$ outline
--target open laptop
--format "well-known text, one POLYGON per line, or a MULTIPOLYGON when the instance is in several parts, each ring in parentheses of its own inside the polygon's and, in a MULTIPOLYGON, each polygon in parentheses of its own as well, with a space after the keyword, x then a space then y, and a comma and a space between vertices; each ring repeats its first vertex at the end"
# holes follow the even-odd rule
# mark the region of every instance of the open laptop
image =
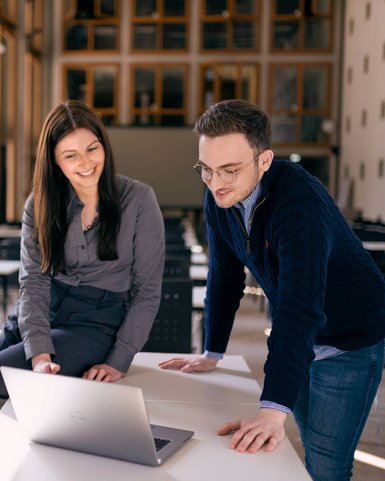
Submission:
POLYGON ((193 436, 193 432, 169 427, 150 425, 141 388, 129 386, 123 384, 99 382, 66 376, 37 373, 32 371, 3 366, 0 368, 18 421, 25 431, 29 439, 36 442, 108 457, 154 466, 161 464, 187 441, 193 436))

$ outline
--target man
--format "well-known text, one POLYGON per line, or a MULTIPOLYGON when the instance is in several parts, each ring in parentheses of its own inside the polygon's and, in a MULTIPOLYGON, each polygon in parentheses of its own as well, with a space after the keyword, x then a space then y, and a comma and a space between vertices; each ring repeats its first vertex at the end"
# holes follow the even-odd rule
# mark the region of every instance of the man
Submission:
POLYGON ((197 122, 195 129, 199 136, 199 160, 194 167, 208 187, 205 203, 209 250, 209 270, 205 308, 205 354, 195 359, 173 359, 161 364, 162 368, 179 369, 185 372, 213 370, 225 351, 244 287, 244 266, 250 270, 269 299, 272 329, 268 342, 268 356, 264 367, 265 377, 259 410, 253 418, 232 421, 220 428, 217 434, 224 435, 234 431, 230 447, 241 452, 256 452, 262 447, 271 452, 284 437, 284 423, 289 413, 294 413, 306 454, 306 466, 313 479, 319 481, 350 480, 354 453, 382 376, 385 329, 385 283, 383 277, 346 222, 324 187, 301 167, 287 161, 273 160, 270 123, 267 116, 257 107, 243 100, 228 100, 210 107, 197 122))

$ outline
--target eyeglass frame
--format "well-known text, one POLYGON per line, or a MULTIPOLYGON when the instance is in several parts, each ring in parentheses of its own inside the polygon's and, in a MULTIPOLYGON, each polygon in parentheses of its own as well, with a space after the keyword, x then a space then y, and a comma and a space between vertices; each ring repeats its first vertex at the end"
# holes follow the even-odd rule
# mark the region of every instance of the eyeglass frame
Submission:
POLYGON ((221 180, 227 185, 234 184, 238 179, 239 174, 247 167, 253 162, 257 161, 260 156, 265 151, 262 151, 255 157, 249 162, 239 168, 235 170, 228 169, 222 168, 214 170, 209 168, 203 163, 199 159, 193 167, 201 179, 204 183, 209 184, 212 180, 214 173, 216 173, 221 180), (225 171, 232 174, 234 179, 230 182, 224 182, 220 174, 217 173, 221 171, 225 171), (202 175, 198 170, 199 167, 203 167, 210 171, 211 175, 209 179, 204 179, 202 175))

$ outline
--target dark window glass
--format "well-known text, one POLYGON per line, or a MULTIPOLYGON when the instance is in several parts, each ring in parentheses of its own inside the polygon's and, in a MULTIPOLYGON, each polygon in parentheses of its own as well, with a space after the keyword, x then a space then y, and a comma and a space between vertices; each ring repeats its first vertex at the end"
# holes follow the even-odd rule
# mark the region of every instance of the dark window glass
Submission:
POLYGON ((93 18, 95 17, 94 12, 94 0, 77 0, 77 6, 75 18, 79 19, 83 19, 87 18, 88 19, 93 18))
POLYGON ((156 125, 155 116, 153 115, 149 115, 146 113, 143 114, 135 115, 133 122, 134 125, 147 126, 152 126, 156 125))
POLYGON ((327 72, 324 68, 310 67, 304 68, 303 93, 303 109, 323 109, 327 108, 327 87, 328 77, 327 72))
POLYGON ((156 0, 137 0, 136 3, 136 7, 135 12, 136 16, 150 16, 153 14, 152 13, 156 12, 156 0))
POLYGON ((184 126, 184 116, 182 115, 161 115, 160 121, 160 125, 165 126, 184 126))
POLYGON ((236 14, 255 14, 256 12, 256 0, 236 0, 235 6, 235 10, 236 14))
POLYGON ((206 0, 205 3, 206 6, 205 11, 206 15, 220 15, 225 11, 227 10, 227 0, 206 0))
POLYGON ((183 108, 183 84, 184 76, 182 70, 172 69, 163 69, 162 88, 163 95, 162 102, 162 108, 183 108))
POLYGON ((116 48, 116 27, 112 25, 95 25, 94 30, 94 46, 96 50, 107 50, 116 48))
POLYGON ((157 44, 156 39, 157 35, 157 30, 156 25, 152 24, 134 24, 134 49, 155 49, 157 44))
POLYGON ((203 45, 204 49, 225 49, 227 46, 227 27, 225 23, 205 23, 204 26, 203 41, 203 45))
POLYGON ((103 15, 110 16, 114 16, 116 12, 115 11, 115 1, 113 0, 100 0, 100 13, 103 15))
POLYGON ((101 119, 104 125, 108 126, 116 124, 115 123, 115 116, 113 115, 101 115, 101 119))
POLYGON ((310 21, 305 21, 304 28, 304 49, 325 49, 329 47, 330 31, 330 20, 312 20, 310 21))
POLYGON ((171 23, 173 24, 163 24, 163 46, 161 46, 165 49, 182 49, 186 47, 185 43, 186 33, 184 24, 177 24, 171 23))
POLYGON ((248 48, 252 48, 256 46, 256 42, 255 40, 256 36, 255 27, 255 23, 251 22, 234 22, 233 29, 233 43, 235 48, 241 48, 243 49, 248 48))
POLYGON ((280 115, 273 115, 271 119, 272 121, 272 135, 273 143, 288 144, 296 142, 296 127, 297 121, 294 116, 288 116, 285 114, 280 115))
POLYGON ((278 67, 274 69, 274 77, 273 106, 274 110, 295 110, 295 106, 297 105, 297 69, 294 67, 278 67))
POLYGON ((278 49, 283 49, 287 50, 296 49, 299 47, 299 23, 294 21, 292 22, 275 22, 274 27, 274 47, 278 49))
POLYGON ((74 100, 79 100, 85 102, 86 100, 86 74, 85 70, 71 69, 67 71, 67 95, 69 99, 74 100))
POLYGON ((87 49, 87 25, 71 25, 73 26, 68 26, 66 34, 66 50, 83 50, 87 49))
POLYGON ((220 99, 223 100, 232 99, 236 97, 236 80, 231 78, 221 78, 220 83, 220 99))
POLYGON ((107 67, 101 68, 95 68, 93 78, 93 103, 94 107, 99 108, 106 108, 114 106, 114 95, 115 85, 116 69, 107 67))
POLYGON ((321 126, 323 118, 320 116, 306 116, 308 115, 302 117, 301 134, 301 142, 306 143, 322 143, 324 139, 324 134, 323 134, 321 126))
POLYGON ((154 95, 155 83, 155 72, 151 69, 136 69, 135 74, 135 108, 148 108, 154 103, 155 99, 154 95))
POLYGON ((300 1, 298 0, 276 0, 276 13, 279 15, 292 14, 300 9, 300 1))
POLYGON ((184 16, 185 12, 185 1, 183 0, 164 0, 164 16, 184 16))

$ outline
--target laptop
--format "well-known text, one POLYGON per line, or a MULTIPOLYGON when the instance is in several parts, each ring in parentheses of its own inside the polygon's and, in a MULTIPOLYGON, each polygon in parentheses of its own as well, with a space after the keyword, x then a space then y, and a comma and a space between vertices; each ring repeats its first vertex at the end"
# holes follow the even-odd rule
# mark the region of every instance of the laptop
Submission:
POLYGON ((115 383, 107 383, 60 375, 46 374, 4 366, 0 368, 18 421, 30 440, 40 443, 147 465, 157 466, 161 464, 193 436, 194 432, 175 428, 154 425, 150 424, 141 388, 115 383))

